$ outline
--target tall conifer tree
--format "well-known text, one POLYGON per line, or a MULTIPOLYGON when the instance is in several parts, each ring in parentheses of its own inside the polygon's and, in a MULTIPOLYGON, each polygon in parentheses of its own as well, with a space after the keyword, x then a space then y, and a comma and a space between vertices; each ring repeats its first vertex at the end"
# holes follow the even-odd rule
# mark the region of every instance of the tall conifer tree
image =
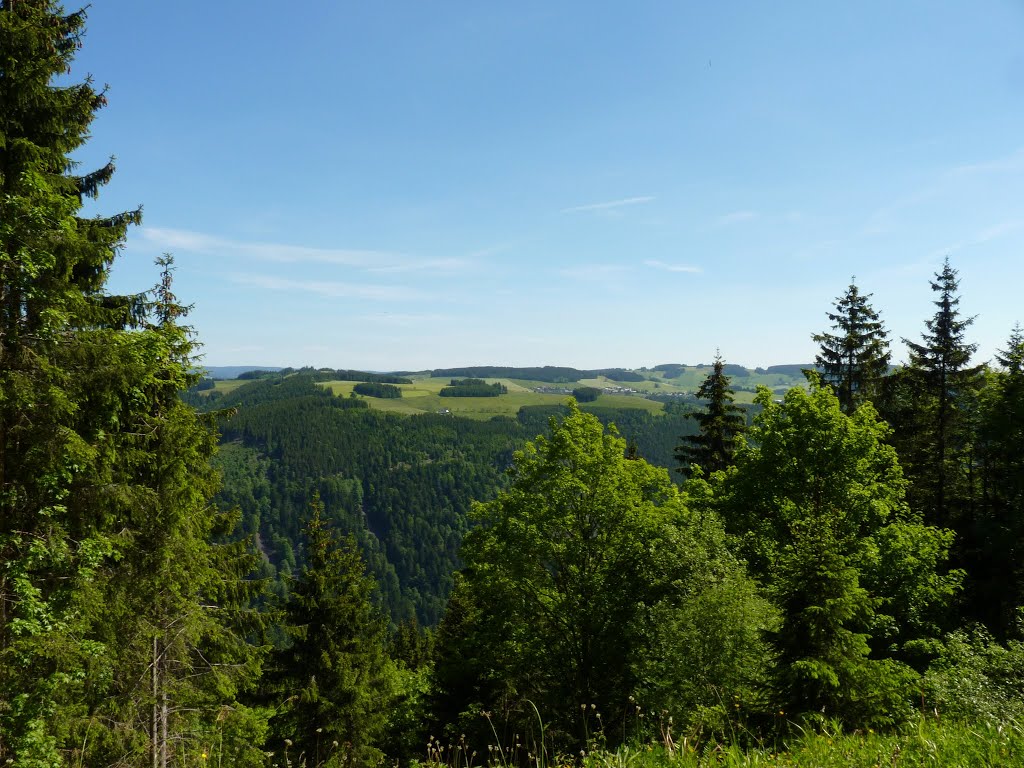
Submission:
POLYGON ((1001 636, 1014 632, 1018 621, 1017 609, 1024 603, 1024 333, 1018 324, 1012 331, 1005 349, 996 353, 997 369, 990 372, 982 395, 979 431, 979 454, 981 475, 979 508, 975 528, 976 537, 967 554, 968 568, 972 576, 970 603, 975 615, 1001 636))
POLYGON ((123 327, 137 316, 140 300, 110 298, 101 293, 106 272, 124 238, 126 227, 140 218, 137 210, 94 220, 80 217, 83 197, 94 197, 113 174, 112 163, 85 175, 77 175, 69 155, 83 144, 95 112, 105 104, 105 96, 88 82, 57 86, 54 79, 68 71, 83 30, 84 12, 65 15, 55 2, 5 0, 0 8, 0 560, 5 566, 0 573, 0 761, 54 763, 68 723, 63 706, 75 694, 90 652, 81 639, 88 631, 92 600, 84 597, 96 587, 101 564, 112 553, 111 526, 102 524, 103 513, 75 492, 98 463, 108 460, 97 440, 100 419, 95 419, 99 392, 91 404, 80 374, 100 352, 87 330, 123 327))
POLYGON ((886 330, 877 313, 868 302, 872 294, 860 294, 854 278, 843 296, 838 297, 835 302, 835 312, 828 313, 834 333, 827 332, 813 335, 813 340, 821 347, 815 361, 822 374, 823 381, 832 387, 838 398, 844 413, 851 414, 859 403, 872 398, 877 393, 879 381, 887 373, 890 357, 886 330))
POLYGON ((272 721, 274 737, 271 746, 286 759, 313 765, 374 765, 382 758, 377 744, 386 724, 386 713, 393 694, 393 668, 386 652, 386 622, 381 612, 370 601, 373 585, 352 536, 339 543, 323 515, 323 506, 318 496, 313 503, 313 514, 306 528, 306 562, 285 606, 286 627, 291 637, 290 646, 274 654, 270 680, 271 693, 279 699, 279 713, 272 721))
POLYGON ((913 501, 925 511, 931 524, 956 527, 957 506, 968 502, 972 493, 966 473, 972 463, 969 457, 973 438, 970 427, 972 405, 983 366, 970 366, 970 361, 978 345, 965 341, 965 332, 975 319, 960 316, 957 273, 947 258, 930 286, 939 296, 934 302, 937 309, 933 317, 925 322, 926 330, 920 343, 904 339, 909 349, 910 360, 907 373, 916 392, 918 423, 897 437, 910 457, 913 501))
POLYGON ((675 456, 680 464, 679 471, 688 475, 691 465, 696 464, 707 474, 724 469, 731 464, 733 454, 740 443, 746 427, 746 419, 743 409, 734 404, 734 393, 730 386, 730 377, 724 373, 724 361, 720 354, 716 353, 712 371, 704 380, 697 392, 697 397, 706 402, 705 411, 689 414, 698 424, 698 434, 684 436, 681 444, 677 447, 675 456))
POLYGON ((107 99, 89 83, 62 84, 83 35, 84 12, 65 14, 59 4, 45 0, 4 0, 0 6, 0 625, 0 762, 29 766, 77 764, 171 765, 197 759, 224 706, 235 712, 232 690, 240 668, 253 672, 258 663, 222 618, 244 597, 228 594, 238 580, 222 578, 220 564, 229 559, 245 570, 245 559, 210 547, 213 526, 207 500, 214 482, 207 463, 215 443, 211 430, 178 401, 178 393, 195 382, 189 331, 177 323, 184 310, 172 299, 168 262, 156 291, 115 297, 105 291, 107 272, 140 210, 93 218, 82 217, 83 199, 94 198, 113 175, 113 163, 80 176, 69 156, 87 140, 90 122, 107 99), (165 670, 151 686, 145 673, 157 660, 165 670))

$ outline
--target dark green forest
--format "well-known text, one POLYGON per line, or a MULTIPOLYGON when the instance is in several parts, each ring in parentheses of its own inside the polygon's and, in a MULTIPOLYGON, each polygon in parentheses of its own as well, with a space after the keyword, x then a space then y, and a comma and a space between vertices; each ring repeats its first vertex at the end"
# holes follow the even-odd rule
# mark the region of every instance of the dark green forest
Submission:
MULTIPOLYGON (((358 397, 337 397, 322 384, 338 377, 362 382, 378 396, 409 380, 399 375, 307 368, 255 372, 226 395, 203 383, 185 301, 175 296, 173 257, 156 260, 152 289, 111 295, 106 278, 142 209, 85 219, 82 206, 114 178, 114 163, 81 174, 72 159, 107 97, 89 81, 58 85, 81 42, 86 17, 47 1, 5 1, 0 14, 0 764, 20 766, 362 766, 424 762, 435 766, 628 765, 643 759, 662 765, 1018 765, 1024 757, 1024 566, 1024 332, 1014 327, 994 362, 977 361, 956 270, 947 259, 927 286, 935 306, 915 339, 892 340, 870 294, 849 284, 812 336, 820 352, 806 383, 779 396, 762 386, 752 407, 737 405, 733 380, 747 371, 716 356, 692 402, 668 404, 659 412, 575 402, 477 421, 444 413, 404 416, 373 409, 358 397), (905 345, 908 364, 891 365, 905 345)), ((626 382, 644 378, 633 371, 480 367, 432 372, 453 379, 451 388, 505 394, 481 378, 497 376, 574 384, 595 375, 626 382)))

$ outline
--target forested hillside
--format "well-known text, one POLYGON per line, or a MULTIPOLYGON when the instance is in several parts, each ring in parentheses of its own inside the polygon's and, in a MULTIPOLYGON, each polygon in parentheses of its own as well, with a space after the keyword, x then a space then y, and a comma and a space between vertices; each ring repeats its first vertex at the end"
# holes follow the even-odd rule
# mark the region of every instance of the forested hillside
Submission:
MULTIPOLYGON (((365 400, 332 396, 320 383, 323 374, 301 373, 263 376, 212 402, 194 394, 192 401, 225 410, 220 422, 222 449, 217 461, 223 470, 222 507, 241 509, 243 534, 258 534, 263 552, 283 579, 304 563, 301 535, 313 493, 319 493, 327 516, 341 530, 355 535, 378 583, 384 604, 395 622, 414 618, 429 627, 439 622, 459 562, 458 550, 468 526, 467 514, 473 501, 490 500, 505 485, 514 450, 547 429, 550 416, 567 413, 566 406, 525 406, 515 419, 500 417, 484 421, 439 414, 400 416, 367 408, 365 400)), ((661 466, 674 467, 673 450, 680 436, 695 429, 680 405, 659 416, 639 409, 616 409, 596 406, 590 410, 606 423, 615 422, 624 436, 635 443, 638 454, 661 466)))

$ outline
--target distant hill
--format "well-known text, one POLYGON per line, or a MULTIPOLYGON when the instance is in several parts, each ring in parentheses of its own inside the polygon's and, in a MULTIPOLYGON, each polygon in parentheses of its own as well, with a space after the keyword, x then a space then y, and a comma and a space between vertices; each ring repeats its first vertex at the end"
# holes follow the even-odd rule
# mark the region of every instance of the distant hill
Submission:
POLYGON ((270 371, 275 372, 282 370, 281 366, 262 366, 251 365, 247 366, 205 366, 206 376, 215 379, 236 379, 240 374, 256 370, 270 371))

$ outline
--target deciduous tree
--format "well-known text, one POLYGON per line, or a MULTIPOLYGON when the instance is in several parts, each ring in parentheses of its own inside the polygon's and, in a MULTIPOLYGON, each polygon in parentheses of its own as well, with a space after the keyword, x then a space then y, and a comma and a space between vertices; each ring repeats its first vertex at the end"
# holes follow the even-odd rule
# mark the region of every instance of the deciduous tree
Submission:
POLYGON ((889 430, 866 402, 851 416, 845 415, 831 389, 812 379, 812 392, 792 388, 780 403, 763 387, 755 400, 762 408, 751 431, 751 445, 737 452, 735 468, 706 480, 691 481, 687 489, 720 512, 740 551, 782 610, 782 625, 769 636, 778 655, 774 688, 780 704, 794 712, 822 711, 853 724, 884 723, 908 712, 904 684, 913 674, 901 661, 917 662, 921 643, 937 636, 939 619, 957 584, 958 574, 942 574, 951 533, 923 525, 904 500, 906 485, 893 448, 885 443, 889 430))
MULTIPOLYGON (((603 714, 611 739, 620 738, 623 712, 632 709, 629 696, 673 710, 679 719, 715 699, 705 674, 717 677, 714 684, 733 690, 749 669, 753 639, 735 613, 716 609, 722 603, 708 597, 720 588, 748 607, 756 602, 739 567, 725 549, 721 528, 714 516, 698 516, 688 510, 666 471, 625 455, 625 441, 571 401, 568 415, 560 423, 552 420, 550 437, 541 437, 516 454, 511 486, 493 501, 474 506, 478 526, 467 535, 462 550, 466 566, 452 603, 453 618, 442 623, 440 657, 457 656, 466 662, 449 677, 439 675, 442 693, 462 685, 463 702, 448 711, 493 710, 496 718, 512 717, 530 700, 542 713, 551 734, 558 733, 570 744, 583 741, 587 716, 595 726, 594 707, 603 714), (705 636, 728 637, 726 644, 679 644, 677 640, 702 624, 705 636), (724 664, 728 649, 737 654, 724 664)), ((758 626, 751 610, 744 618, 752 628, 758 626)))

